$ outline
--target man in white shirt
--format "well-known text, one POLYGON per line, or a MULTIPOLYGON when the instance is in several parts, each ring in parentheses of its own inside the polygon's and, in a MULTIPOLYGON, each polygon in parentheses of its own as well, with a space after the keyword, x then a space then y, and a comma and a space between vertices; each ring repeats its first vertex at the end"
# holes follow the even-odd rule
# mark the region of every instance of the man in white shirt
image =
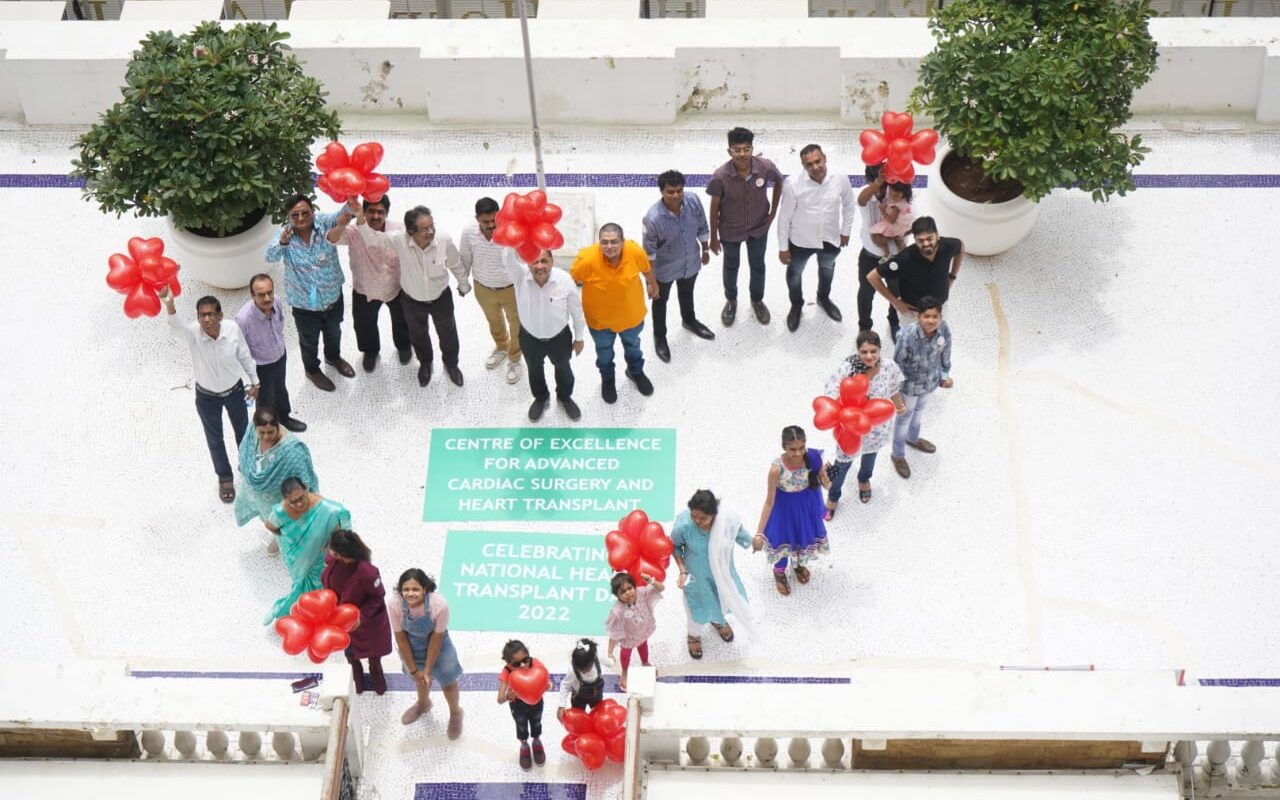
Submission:
POLYGON ((236 323, 232 321, 224 321, 220 302, 213 296, 202 297, 196 302, 197 321, 183 323, 177 319, 173 296, 166 287, 159 295, 166 308, 168 325, 175 338, 188 345, 191 355, 194 380, 196 410, 201 420, 208 448, 219 481, 219 497, 226 504, 235 500, 234 476, 227 456, 223 435, 222 414, 224 407, 232 425, 237 446, 244 437, 248 422, 246 397, 257 397, 258 381, 255 363, 236 323), (246 391, 243 377, 247 377, 250 386, 246 391))
POLYGON ((580 355, 584 346, 585 319, 578 287, 566 271, 554 269, 552 252, 544 249, 535 261, 526 268, 512 249, 504 248, 504 267, 515 292, 521 323, 519 334, 522 349, 527 354, 529 383, 534 399, 528 412, 529 419, 534 422, 541 418, 550 400, 543 362, 549 359, 554 366, 557 399, 571 420, 579 420, 581 413, 572 396, 575 380, 570 363, 571 355, 580 355))
POLYGON ((459 251, 462 264, 473 280, 474 293, 489 325, 495 348, 485 362, 487 368, 494 369, 507 360, 506 382, 513 384, 519 382, 521 367, 520 323, 515 294, 503 263, 502 247, 492 242, 492 235, 497 226, 498 203, 492 198, 484 197, 475 203, 476 224, 467 226, 460 235, 459 251))
POLYGON ((428 321, 433 320, 446 372, 454 385, 463 386, 464 379, 458 365, 460 347, 449 280, 450 272, 455 276, 460 296, 466 296, 471 287, 454 242, 447 233, 437 233, 430 210, 420 205, 409 209, 404 216, 404 232, 396 234, 376 231, 366 224, 357 200, 353 198, 349 206, 357 214, 358 230, 368 244, 394 247, 399 259, 402 302, 411 343, 420 363, 418 378, 420 386, 427 386, 432 376, 434 353, 428 332, 428 321))
POLYGON ((816 255, 819 268, 817 302, 832 320, 839 322, 842 318, 840 310, 830 299, 835 263, 841 249, 848 245, 856 207, 856 200, 847 176, 828 173, 825 155, 818 144, 809 144, 800 151, 804 174, 791 175, 784 184, 778 216, 777 234, 780 262, 788 267, 786 277, 790 296, 791 308, 787 318, 788 329, 793 332, 798 329, 803 305, 802 282, 803 271, 810 257, 816 255))

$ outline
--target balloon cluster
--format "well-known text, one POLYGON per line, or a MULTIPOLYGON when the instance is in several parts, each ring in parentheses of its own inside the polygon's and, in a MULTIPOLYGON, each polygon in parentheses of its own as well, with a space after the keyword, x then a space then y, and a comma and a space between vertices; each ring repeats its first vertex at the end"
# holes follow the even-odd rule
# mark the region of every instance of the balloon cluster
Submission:
POLYGON ((521 260, 531 265, 543 249, 554 250, 564 246, 564 237, 554 226, 562 217, 562 208, 547 201, 546 192, 535 190, 523 195, 508 193, 497 216, 497 227, 491 237, 494 243, 515 249, 521 260))
POLYGON ((384 150, 381 144, 374 142, 364 143, 356 146, 349 155, 344 145, 334 140, 328 144, 322 154, 316 158, 316 166, 321 173, 316 183, 317 187, 338 203, 343 203, 353 196, 362 195, 365 200, 372 203, 381 200, 390 187, 389 179, 375 171, 383 156, 384 150))
POLYGON ((834 429, 834 436, 841 450, 847 454, 857 454, 860 448, 861 439, 871 428, 892 418, 896 412, 893 403, 884 399, 867 399, 869 380, 865 374, 857 374, 845 378, 839 385, 839 399, 834 399, 823 395, 813 399, 814 425, 820 430, 834 429))
POLYGON ((107 285, 126 296, 123 305, 125 314, 130 318, 142 316, 155 316, 160 312, 161 304, 157 292, 167 287, 175 297, 181 294, 181 287, 177 278, 179 265, 168 257, 163 256, 164 242, 159 238, 148 238, 132 237, 128 242, 129 255, 117 253, 108 258, 109 271, 106 277, 107 285))
POLYGON ((303 593, 292 607, 289 615, 278 618, 275 623, 275 631, 281 635, 283 650, 290 655, 296 655, 305 650, 313 663, 322 663, 333 652, 345 649, 350 643, 349 633, 359 622, 359 610, 354 604, 337 604, 337 595, 330 589, 321 589, 303 593))
POLYGON ((626 708, 611 699, 605 699, 588 713, 581 709, 572 708, 565 711, 562 722, 568 733, 562 741, 562 748, 571 755, 579 757, 585 767, 590 770, 599 769, 607 759, 620 764, 625 758, 626 718, 626 708))
POLYGON ((886 164, 882 176, 887 183, 910 183, 915 176, 914 163, 927 165, 935 160, 938 135, 934 129, 923 129, 912 133, 913 119, 910 114, 885 111, 881 117, 882 130, 866 129, 860 133, 862 148, 861 158, 866 165, 886 164))
POLYGON ((523 667, 510 671, 507 677, 508 685, 520 700, 530 705, 536 705, 542 698, 549 685, 549 675, 542 663, 534 663, 529 666, 523 667))
POLYGON ((645 511, 637 509, 620 520, 618 529, 608 533, 605 538, 609 564, 616 571, 629 573, 638 584, 643 583, 643 575, 650 575, 657 581, 665 580, 665 568, 669 566, 673 545, 660 523, 650 521, 645 511))

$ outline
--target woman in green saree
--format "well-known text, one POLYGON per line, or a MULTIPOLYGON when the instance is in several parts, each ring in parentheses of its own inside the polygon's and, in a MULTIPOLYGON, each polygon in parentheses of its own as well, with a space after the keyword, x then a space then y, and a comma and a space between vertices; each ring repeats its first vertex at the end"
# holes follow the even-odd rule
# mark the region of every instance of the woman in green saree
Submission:
POLYGON ((351 519, 348 510, 340 503, 324 498, 308 489, 307 485, 296 477, 288 477, 281 483, 280 492, 283 500, 273 508, 265 524, 279 539, 280 551, 292 581, 289 593, 276 601, 264 624, 271 624, 279 617, 289 614, 293 603, 304 593, 322 588, 321 577, 325 564, 324 559, 331 534, 338 529, 351 530, 351 519))

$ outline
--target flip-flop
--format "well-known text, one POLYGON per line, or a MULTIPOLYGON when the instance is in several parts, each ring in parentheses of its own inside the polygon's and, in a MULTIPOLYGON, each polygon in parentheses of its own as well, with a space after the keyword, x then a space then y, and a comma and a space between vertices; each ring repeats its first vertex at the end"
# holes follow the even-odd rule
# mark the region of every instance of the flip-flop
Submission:
POLYGON ((787 596, 791 593, 790 587, 787 579, 785 573, 774 572, 774 576, 777 589, 780 595, 787 596))
POLYGON ((687 646, 689 654, 693 659, 701 659, 703 656, 701 641, 699 637, 687 636, 687 646))
POLYGON ((728 623, 721 625, 713 625, 721 639, 725 642, 728 643, 733 641, 735 636, 734 631, 728 623))
POLYGON ((230 479, 219 479, 219 497, 222 502, 228 504, 234 502, 236 495, 234 480, 230 479))
POLYGON ((806 567, 797 565, 795 568, 796 577, 798 582, 803 585, 809 583, 810 577, 811 577, 810 572, 806 567))

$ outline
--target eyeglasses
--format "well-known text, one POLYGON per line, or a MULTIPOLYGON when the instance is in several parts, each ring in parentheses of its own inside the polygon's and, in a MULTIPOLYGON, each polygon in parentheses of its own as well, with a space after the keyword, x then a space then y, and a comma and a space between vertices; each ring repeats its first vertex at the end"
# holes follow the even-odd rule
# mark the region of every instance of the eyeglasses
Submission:
POLYGON ((289 219, 304 219, 311 216, 312 212, 308 210, 306 211, 301 211, 291 212, 287 215, 289 219))
POLYGON ((435 229, 433 225, 429 225, 425 226, 420 226, 407 230, 411 235, 421 233, 434 233, 435 229))
POLYGON ((751 155, 753 152, 753 148, 748 146, 749 147, 733 147, 729 148, 729 152, 734 155, 751 155))

